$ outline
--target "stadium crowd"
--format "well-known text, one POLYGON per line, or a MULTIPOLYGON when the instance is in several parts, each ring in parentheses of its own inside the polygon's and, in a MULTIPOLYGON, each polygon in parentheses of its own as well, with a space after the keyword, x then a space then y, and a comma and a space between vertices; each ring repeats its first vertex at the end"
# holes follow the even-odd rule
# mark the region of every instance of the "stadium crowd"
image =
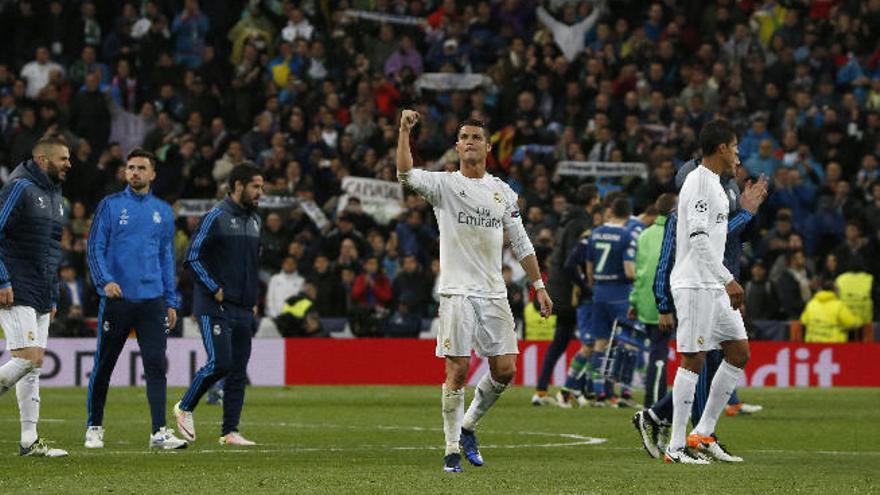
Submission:
MULTIPOLYGON (((630 196, 636 214, 644 212, 663 192, 675 192, 674 172, 696 154, 701 125, 720 116, 732 122, 740 135, 741 174, 770 177, 771 194, 744 237, 743 267, 750 319, 796 321, 812 298, 835 281, 864 286, 864 273, 880 278, 880 0, 567 1, 339 0, 329 2, 266 0, 27 1, 0 1, 0 182, 28 155, 35 140, 48 133, 68 140, 74 165, 64 188, 69 219, 63 239, 61 322, 56 335, 93 335, 82 321, 96 313, 96 296, 86 272, 85 251, 91 215, 102 196, 124 188, 123 161, 126 151, 140 145, 160 157, 154 193, 167 201, 221 198, 233 166, 249 161, 264 170, 270 195, 289 197, 294 207, 265 210, 261 277, 267 289, 263 313, 275 318, 306 297, 321 317, 350 317, 362 334, 372 334, 383 321, 389 334, 410 335, 437 309, 431 290, 439 268, 436 221, 428 204, 407 191, 404 211, 387 223, 367 214, 357 197, 340 206, 342 180, 350 176, 395 181, 394 154, 400 108, 416 108, 424 117, 413 146, 419 166, 455 169, 455 127, 463 118, 479 118, 494 131, 490 172, 503 178, 520 195, 524 220, 543 268, 580 183, 593 180, 603 195, 620 189, 630 196), (648 178, 562 177, 554 172, 560 160, 647 163, 648 178), (309 204, 317 205, 330 220, 320 229, 309 204)), ((510 263, 510 300, 519 318, 528 304, 518 264, 510 263)), ((180 262, 199 217, 179 215, 175 245, 180 262)), ((180 268, 179 287, 185 316, 191 303, 192 274, 180 268)), ((322 333, 315 321, 281 326, 292 334, 322 333)), ((876 322, 880 295, 874 283, 874 313, 861 317, 876 322)))

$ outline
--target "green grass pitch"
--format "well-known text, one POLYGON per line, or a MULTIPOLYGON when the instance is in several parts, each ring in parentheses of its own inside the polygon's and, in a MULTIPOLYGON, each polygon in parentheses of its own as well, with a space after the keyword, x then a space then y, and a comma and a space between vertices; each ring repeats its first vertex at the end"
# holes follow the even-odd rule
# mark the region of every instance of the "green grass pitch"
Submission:
MULTIPOLYGON (((441 472, 443 439, 438 387, 301 387, 248 389, 241 432, 261 445, 253 448, 231 448, 218 445, 221 408, 203 404, 196 410, 197 442, 182 452, 148 452, 149 417, 143 388, 111 388, 105 420, 105 449, 88 452, 83 446, 86 389, 43 389, 41 434, 72 453, 65 459, 18 458, 18 413, 13 392, 0 398, 0 493, 223 493, 231 495, 266 493, 605 493, 621 494, 686 493, 880 493, 880 415, 880 389, 766 389, 741 391, 746 401, 765 405, 765 411, 750 417, 721 418, 718 433, 731 450, 747 459, 742 465, 715 464, 708 466, 665 465, 646 456, 629 421, 633 410, 536 407, 529 405, 530 389, 518 386, 507 393, 484 420, 479 431, 486 466, 477 469, 466 464, 464 474, 452 475, 441 472)), ((169 389, 169 426, 173 426, 170 407, 182 391, 169 389)))

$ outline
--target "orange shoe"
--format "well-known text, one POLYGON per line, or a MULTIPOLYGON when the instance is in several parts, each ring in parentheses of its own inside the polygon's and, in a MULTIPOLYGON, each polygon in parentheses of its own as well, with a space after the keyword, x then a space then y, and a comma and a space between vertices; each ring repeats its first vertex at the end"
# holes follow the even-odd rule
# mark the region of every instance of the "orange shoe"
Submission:
POLYGON ((691 448, 699 448, 705 445, 706 446, 715 442, 715 438, 712 436, 702 436, 697 433, 691 433, 687 438, 687 446, 691 448))
POLYGON ((687 445, 703 456, 719 461, 735 463, 743 462, 743 458, 732 454, 719 442, 714 434, 709 436, 703 436, 696 433, 691 433, 687 439, 687 445))
POLYGON ((726 416, 732 417, 737 415, 740 414, 740 411, 743 405, 741 402, 734 405, 730 405, 726 406, 725 411, 726 416))

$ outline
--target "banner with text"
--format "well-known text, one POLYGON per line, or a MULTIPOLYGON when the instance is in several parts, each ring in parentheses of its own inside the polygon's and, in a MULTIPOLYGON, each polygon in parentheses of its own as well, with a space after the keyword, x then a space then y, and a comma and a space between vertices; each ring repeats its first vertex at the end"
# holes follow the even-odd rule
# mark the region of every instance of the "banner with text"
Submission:
POLYGON ((363 210, 381 224, 387 224, 404 210, 403 205, 404 196, 402 187, 399 183, 375 179, 348 176, 343 179, 341 186, 343 194, 338 203, 338 212, 342 211, 347 205, 349 197, 357 197, 361 202, 363 210))
MULTIPOLYGON (((287 385, 340 385, 361 384, 414 385, 418 384, 435 385, 443 382, 444 372, 443 360, 434 357, 435 341, 412 339, 311 339, 307 340, 287 339, 287 385), (379 367, 374 363, 387 363, 379 367)), ((826 387, 855 386, 880 387, 880 374, 875 363, 880 362, 880 344, 847 344, 827 345, 756 341, 751 343, 751 359, 746 369, 745 385, 753 387, 826 387)), ((514 384, 532 386, 536 384, 549 342, 521 341, 514 384)), ((564 356, 556 363, 551 384, 560 385, 564 383, 567 364, 580 345, 572 342, 564 356)), ((488 370, 488 361, 473 356, 468 381, 473 386, 488 370)), ((677 363, 670 363, 671 376, 677 368, 677 363)))
MULTIPOLYGON (((96 340, 92 338, 50 338, 42 366, 41 386, 87 386, 94 361, 96 340)), ((206 361, 207 356, 201 339, 179 338, 169 338, 166 352, 167 366, 167 381, 169 386, 188 386, 197 371, 206 361)), ((279 386, 284 384, 285 370, 284 342, 279 339, 254 339, 248 371, 249 381, 254 385, 264 385, 279 386)), ((145 380, 140 352, 136 340, 129 338, 124 347, 111 377, 111 385, 126 386, 145 386, 145 380)), ((10 359, 10 352, 3 349, 0 353, 0 366, 10 359)), ((5 341, 0 340, 0 350, 5 348, 5 341)))
POLYGON ((561 161, 557 164, 556 175, 561 176, 590 177, 622 177, 631 176, 640 177, 643 179, 648 179, 648 169, 646 164, 638 162, 598 162, 576 161, 561 161))
MULTIPOLYGON (((740 386, 757 387, 777 387, 781 388, 798 387, 880 387, 880 344, 872 343, 828 344, 811 344, 787 342, 761 341, 752 341, 750 345, 751 355, 740 386)), ((669 383, 673 381, 675 372, 678 368, 678 360, 670 364, 669 383)))

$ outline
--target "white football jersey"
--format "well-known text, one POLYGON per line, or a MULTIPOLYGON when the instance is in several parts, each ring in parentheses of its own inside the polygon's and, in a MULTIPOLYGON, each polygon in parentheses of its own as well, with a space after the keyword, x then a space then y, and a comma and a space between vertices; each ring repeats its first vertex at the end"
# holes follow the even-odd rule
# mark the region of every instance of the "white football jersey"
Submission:
POLYGON ((503 181, 487 173, 480 179, 467 178, 459 172, 432 172, 420 169, 413 169, 408 173, 399 175, 400 182, 414 190, 433 206, 438 222, 440 234, 440 271, 439 294, 473 296, 488 298, 507 298, 506 287, 501 274, 504 232, 517 222, 521 225, 516 193, 503 181))
POLYGON ((729 199, 719 180, 719 176, 701 164, 686 177, 679 196, 677 221, 675 262, 670 278, 670 288, 692 288, 723 289, 726 282, 733 278, 729 271, 722 265, 727 234, 729 199), (693 244, 696 236, 708 235, 710 250, 710 260, 700 259, 700 255, 693 244))

